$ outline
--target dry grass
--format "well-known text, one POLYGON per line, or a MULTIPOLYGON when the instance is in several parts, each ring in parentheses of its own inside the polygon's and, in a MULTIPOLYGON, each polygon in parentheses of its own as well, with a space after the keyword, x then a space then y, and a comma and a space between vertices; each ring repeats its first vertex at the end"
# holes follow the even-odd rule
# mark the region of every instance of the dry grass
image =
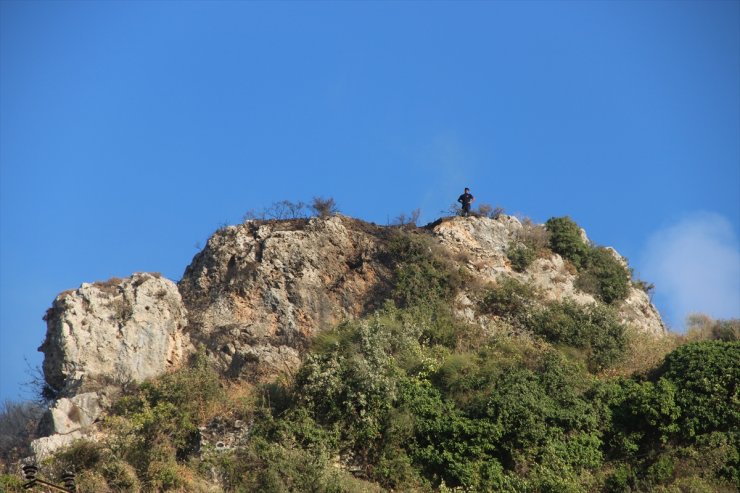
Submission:
POLYGON ((685 338, 689 342, 708 340, 723 340, 727 341, 740 340, 740 319, 720 320, 716 320, 706 314, 700 313, 693 313, 688 316, 686 321, 687 331, 685 338))
POLYGON ((120 291, 120 286, 124 280, 117 277, 112 277, 105 281, 98 281, 93 283, 93 286, 97 288, 104 293, 110 295, 117 295, 120 291))
POLYGON ((522 224, 523 228, 516 233, 516 240, 521 243, 522 243, 539 252, 547 249, 549 244, 550 234, 543 225, 534 224, 531 220, 527 220, 522 224))
POLYGON ((577 275, 578 271, 576 266, 571 261, 564 259, 564 268, 569 274, 573 275, 577 275))
POLYGON ((216 399, 203 409, 198 417, 199 423, 206 423, 218 416, 231 416, 237 418, 242 418, 252 410, 254 409, 259 396, 255 385, 244 381, 225 382, 223 387, 225 398, 221 399, 216 399))
POLYGON ((664 336, 655 336, 629 328, 628 333, 629 343, 623 360, 614 367, 606 371, 606 375, 627 377, 636 374, 643 374, 660 365, 667 354, 687 342, 683 336, 670 332, 664 336))

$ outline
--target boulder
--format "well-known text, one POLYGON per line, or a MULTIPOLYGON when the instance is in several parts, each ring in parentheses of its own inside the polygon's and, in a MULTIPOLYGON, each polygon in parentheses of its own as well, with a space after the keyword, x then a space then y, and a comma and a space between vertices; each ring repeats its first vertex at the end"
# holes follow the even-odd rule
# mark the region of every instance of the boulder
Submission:
POLYGON ((37 439, 31 442, 31 448, 35 457, 35 463, 40 463, 45 459, 51 456, 57 451, 66 447, 72 444, 76 441, 85 437, 83 435, 79 430, 68 434, 57 434, 37 439))
POLYGON ((136 382, 159 375, 180 363, 188 351, 189 343, 182 329, 186 326, 186 312, 176 285, 158 274, 138 273, 128 278, 82 285, 79 289, 64 292, 57 296, 46 315, 47 331, 45 340, 39 349, 45 356, 43 367, 46 382, 62 397, 109 386, 136 382))
POLYGON ((91 426, 98 418, 102 412, 102 408, 99 395, 94 392, 90 392, 77 395, 71 398, 62 398, 56 401, 49 410, 47 416, 49 434, 68 434, 91 426))

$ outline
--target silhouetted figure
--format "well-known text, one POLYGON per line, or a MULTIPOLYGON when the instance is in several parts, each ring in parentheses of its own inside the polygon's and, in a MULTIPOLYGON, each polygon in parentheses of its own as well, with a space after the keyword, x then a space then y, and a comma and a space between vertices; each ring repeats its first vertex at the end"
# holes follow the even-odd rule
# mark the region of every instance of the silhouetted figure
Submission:
POLYGON ((469 188, 465 188, 463 194, 459 196, 457 201, 462 204, 462 211, 461 215, 465 217, 469 216, 471 205, 475 199, 473 195, 469 193, 469 188))

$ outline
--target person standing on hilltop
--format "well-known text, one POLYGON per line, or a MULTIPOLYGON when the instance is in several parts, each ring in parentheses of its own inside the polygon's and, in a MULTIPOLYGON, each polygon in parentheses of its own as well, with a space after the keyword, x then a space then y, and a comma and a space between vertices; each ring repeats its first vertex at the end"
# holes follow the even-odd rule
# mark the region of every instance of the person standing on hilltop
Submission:
POLYGON ((465 188, 463 194, 459 196, 457 201, 462 204, 462 215, 466 217, 469 215, 472 202, 474 202, 475 198, 470 192, 469 188, 465 188))

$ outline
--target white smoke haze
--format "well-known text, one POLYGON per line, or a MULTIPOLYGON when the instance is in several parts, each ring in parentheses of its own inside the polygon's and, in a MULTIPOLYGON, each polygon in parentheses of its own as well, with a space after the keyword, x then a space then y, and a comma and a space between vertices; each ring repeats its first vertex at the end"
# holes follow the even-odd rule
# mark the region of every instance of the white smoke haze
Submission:
POLYGON ((675 224, 658 231, 649 238, 642 262, 642 273, 645 279, 655 284, 655 300, 669 326, 675 330, 684 330, 685 320, 688 314, 697 312, 704 313, 715 319, 740 318, 740 248, 737 237, 729 221, 717 213, 695 213, 675 224))

